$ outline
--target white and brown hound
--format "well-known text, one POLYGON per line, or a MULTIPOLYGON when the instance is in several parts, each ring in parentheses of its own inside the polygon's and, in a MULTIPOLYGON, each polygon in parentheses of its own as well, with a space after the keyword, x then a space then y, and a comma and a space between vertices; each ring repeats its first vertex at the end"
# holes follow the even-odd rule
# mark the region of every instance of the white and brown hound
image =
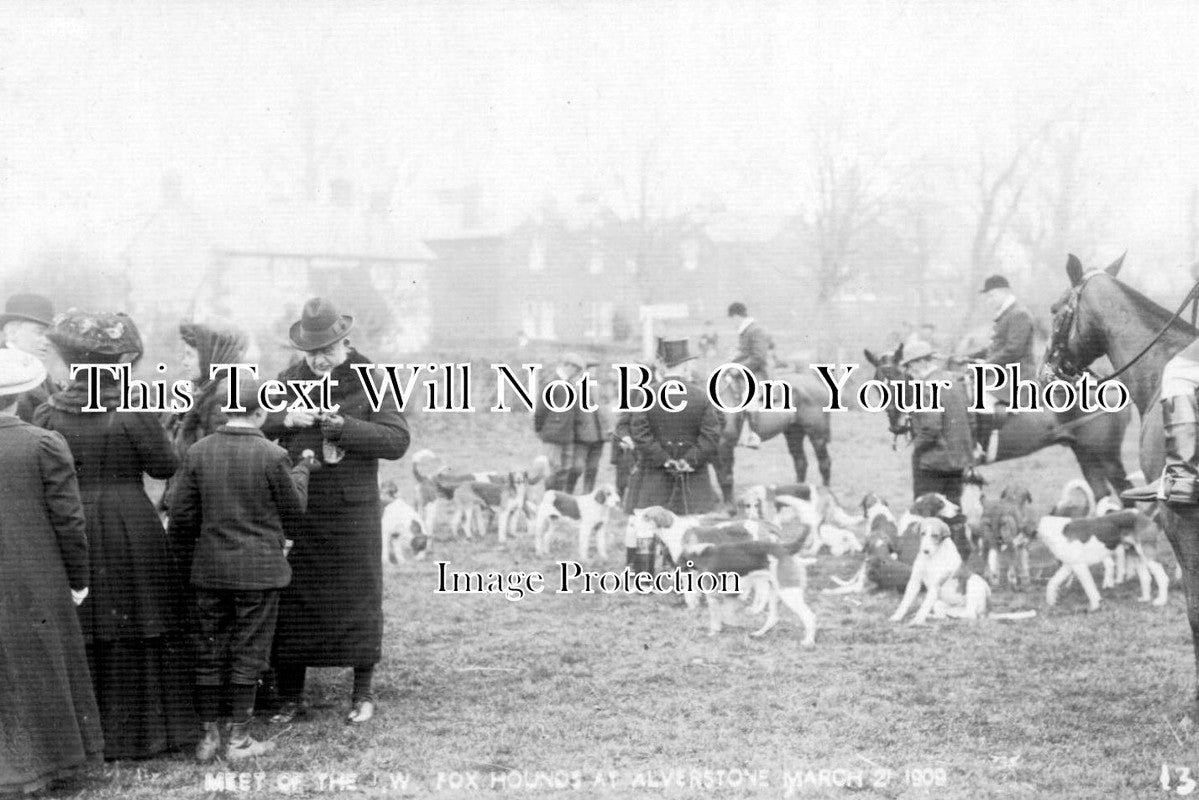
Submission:
POLYGON ((619 496, 612 486, 600 486, 590 493, 576 496, 559 490, 546 490, 538 504, 533 524, 535 552, 540 555, 548 554, 552 529, 559 519, 569 519, 577 523, 578 535, 578 552, 580 560, 585 560, 588 556, 591 540, 594 535, 597 556, 602 560, 607 560, 607 525, 613 512, 619 505, 619 496))

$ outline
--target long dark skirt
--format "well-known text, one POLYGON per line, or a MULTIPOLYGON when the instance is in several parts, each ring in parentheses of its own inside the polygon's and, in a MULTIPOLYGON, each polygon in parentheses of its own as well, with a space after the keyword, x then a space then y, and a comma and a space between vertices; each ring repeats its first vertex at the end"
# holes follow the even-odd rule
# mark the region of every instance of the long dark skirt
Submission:
POLYGON ((86 647, 103 729, 106 759, 142 758, 195 743, 198 738, 199 724, 194 708, 192 648, 178 640, 166 637, 123 639, 91 642, 86 647))

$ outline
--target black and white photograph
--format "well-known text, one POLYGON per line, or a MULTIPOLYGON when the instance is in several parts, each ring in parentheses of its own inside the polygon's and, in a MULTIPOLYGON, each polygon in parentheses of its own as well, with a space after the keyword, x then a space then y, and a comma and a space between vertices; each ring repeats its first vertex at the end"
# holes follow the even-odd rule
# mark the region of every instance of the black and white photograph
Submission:
POLYGON ((147 0, 0 0, 0 797, 93 800, 220 798, 1029 798, 1186 797, 1199 789, 1199 4, 1181 1, 455 0, 152 3, 147 0))

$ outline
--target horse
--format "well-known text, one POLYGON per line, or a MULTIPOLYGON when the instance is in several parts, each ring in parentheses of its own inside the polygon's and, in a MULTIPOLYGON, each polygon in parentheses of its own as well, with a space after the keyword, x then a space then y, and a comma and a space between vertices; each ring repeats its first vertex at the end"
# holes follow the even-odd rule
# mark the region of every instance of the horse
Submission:
MULTIPOLYGON (((1000 430, 995 462, 1024 457, 1051 445, 1062 444, 1071 449, 1088 484, 1098 497, 1122 491, 1131 485, 1126 476, 1121 457, 1121 446, 1132 414, 1127 408, 1117 412, 1094 412, 1087 414, 1075 408, 1067 412, 1055 413, 1047 410, 1010 412, 1000 430)), ((869 350, 864 351, 866 358, 875 368, 874 378, 881 381, 910 380, 909 374, 901 365, 903 345, 893 353, 877 355, 869 350)), ((886 409, 891 433, 896 436, 909 432, 906 416, 893 401, 886 409)))
MULTIPOLYGON (((731 497, 733 455, 744 425, 748 425, 764 442, 782 433, 794 465, 797 482, 806 483, 808 461, 804 446, 805 440, 810 442, 816 458, 823 485, 830 485, 832 466, 828 448, 831 437, 830 414, 823 410, 828 393, 814 374, 801 372, 783 375, 772 380, 786 385, 791 402, 791 409, 766 411, 750 410, 723 412, 724 421, 719 450, 717 471, 722 491, 726 492, 726 500, 731 497)), ((782 403, 782 391, 776 388, 773 394, 777 409, 782 403)))
MULTIPOLYGON (((1123 256, 1105 269, 1084 270, 1078 258, 1070 254, 1065 268, 1071 287, 1054 306, 1053 330, 1045 361, 1046 374, 1062 380, 1077 381, 1100 356, 1106 356, 1119 374, 1141 416, 1141 429, 1139 453, 1141 470, 1148 479, 1161 473, 1165 461, 1162 416, 1158 401, 1162 371, 1167 361, 1194 340, 1199 331, 1117 279, 1123 256)), ((1197 683, 1185 715, 1192 725, 1199 721, 1199 508, 1172 508, 1159 503, 1162 512, 1160 522, 1182 569, 1188 617, 1192 635, 1197 683)))

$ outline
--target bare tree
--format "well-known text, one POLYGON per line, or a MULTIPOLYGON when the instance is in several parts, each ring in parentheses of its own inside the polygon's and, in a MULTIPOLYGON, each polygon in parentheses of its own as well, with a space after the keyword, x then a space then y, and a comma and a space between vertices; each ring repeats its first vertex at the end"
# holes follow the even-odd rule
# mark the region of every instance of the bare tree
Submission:
POLYGON ((1054 126, 1051 120, 1017 142, 1013 152, 996 167, 983 148, 980 147, 978 165, 973 182, 978 203, 970 252, 970 285, 979 286, 987 274, 997 270, 999 249, 1012 233, 1034 173, 1034 167, 1042 144, 1054 126))
POLYGON ((817 347, 822 354, 830 354, 839 338, 839 316, 834 302, 848 283, 860 274, 861 266, 857 257, 866 234, 882 225, 891 197, 881 154, 866 158, 847 149, 839 148, 831 134, 823 131, 816 135, 814 152, 813 199, 807 222, 815 263, 810 271, 814 279, 816 299, 815 312, 819 317, 817 347))

